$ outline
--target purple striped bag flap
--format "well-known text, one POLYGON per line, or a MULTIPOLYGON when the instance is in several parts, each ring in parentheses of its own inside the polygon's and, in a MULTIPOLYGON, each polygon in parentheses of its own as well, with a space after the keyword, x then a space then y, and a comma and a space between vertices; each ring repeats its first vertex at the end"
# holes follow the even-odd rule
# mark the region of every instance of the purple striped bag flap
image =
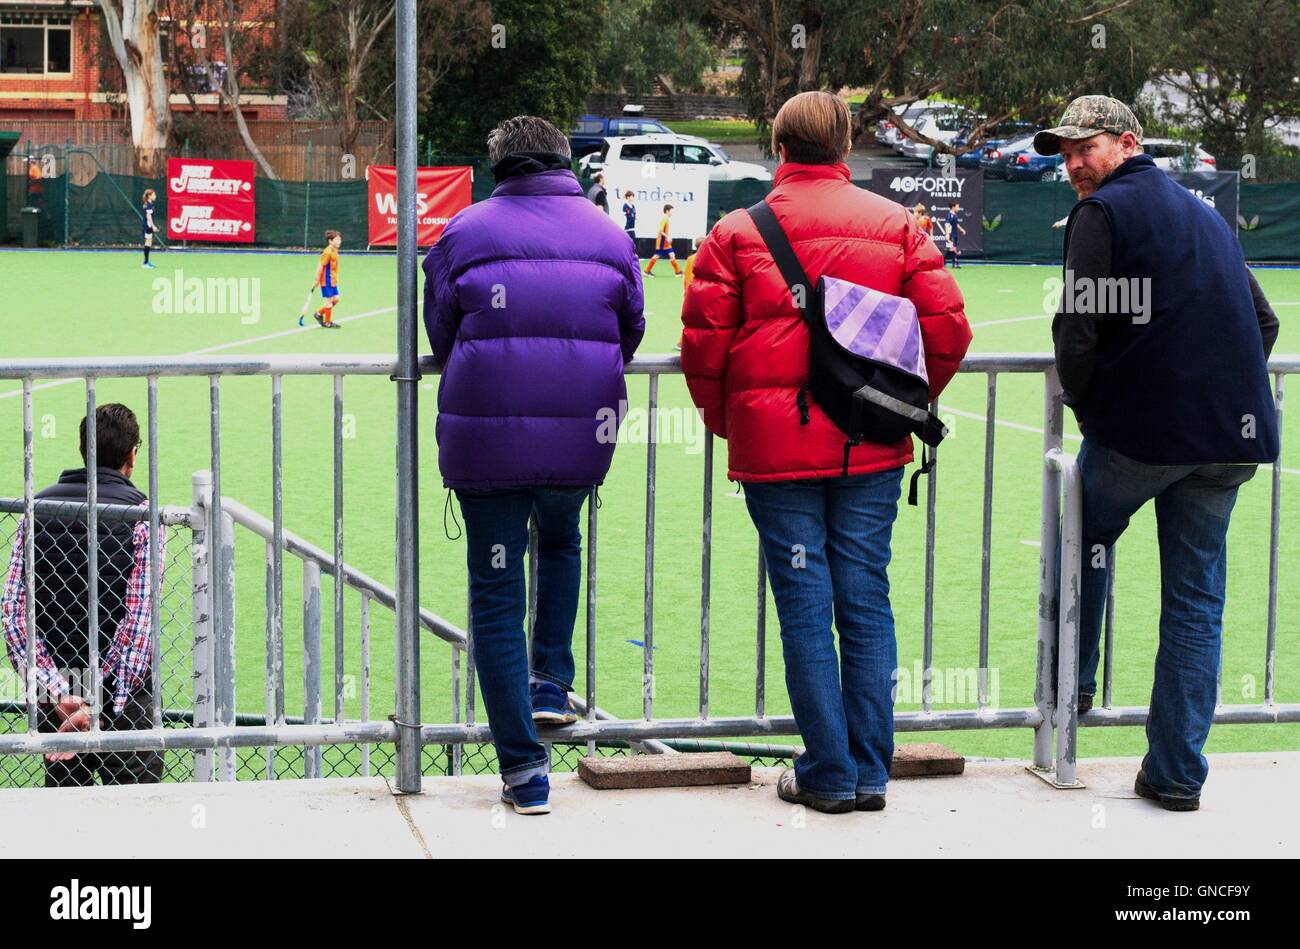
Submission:
POLYGON ((919 324, 914 304, 909 299, 876 291, 845 280, 823 276, 822 283, 825 322, 833 338, 846 350, 852 354, 901 369, 928 382, 919 324))

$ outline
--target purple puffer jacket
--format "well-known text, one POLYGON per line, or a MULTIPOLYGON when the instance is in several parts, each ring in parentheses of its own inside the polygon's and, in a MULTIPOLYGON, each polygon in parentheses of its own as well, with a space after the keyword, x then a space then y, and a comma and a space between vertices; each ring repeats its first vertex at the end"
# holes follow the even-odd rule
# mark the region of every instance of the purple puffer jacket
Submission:
POLYGON ((641 274, 634 246, 620 226, 586 199, 573 173, 562 169, 508 178, 495 188, 491 197, 456 214, 424 261, 425 285, 424 318, 434 357, 443 364, 436 429, 440 468, 446 487, 582 486, 603 483, 615 448, 608 419, 626 398, 624 363, 631 359, 644 334, 641 274))

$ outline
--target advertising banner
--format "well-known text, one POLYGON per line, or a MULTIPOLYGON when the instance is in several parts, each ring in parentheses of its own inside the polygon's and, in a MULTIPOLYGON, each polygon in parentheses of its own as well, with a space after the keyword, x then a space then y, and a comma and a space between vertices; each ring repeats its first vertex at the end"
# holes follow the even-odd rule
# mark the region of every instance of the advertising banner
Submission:
POLYGON ((704 166, 645 161, 612 161, 605 164, 602 169, 608 194, 609 214, 621 227, 625 221, 621 206, 629 200, 625 196, 627 191, 633 191, 631 202, 636 208, 636 238, 656 238, 665 203, 674 205, 670 221, 670 236, 674 239, 691 239, 708 234, 709 166, 704 166))
POLYGON ((950 202, 956 201, 960 205, 957 211, 958 225, 966 232, 956 231, 957 247, 960 252, 981 254, 983 250, 983 173, 979 170, 956 169, 953 176, 945 175, 940 168, 885 167, 873 169, 870 189, 909 208, 922 203, 934 222, 933 235, 936 245, 942 250, 946 249, 944 220, 948 214, 950 202))
MULTIPOLYGON (((417 243, 424 248, 436 243, 449 219, 472 202, 472 167, 422 167, 417 169, 417 243)), ((397 242, 397 179, 395 166, 368 166, 366 170, 368 185, 368 244, 372 246, 395 246, 397 242)))
POLYGON ((252 161, 236 160, 172 158, 168 161, 167 181, 168 237, 172 239, 246 243, 255 240, 255 210, 254 165, 252 161))

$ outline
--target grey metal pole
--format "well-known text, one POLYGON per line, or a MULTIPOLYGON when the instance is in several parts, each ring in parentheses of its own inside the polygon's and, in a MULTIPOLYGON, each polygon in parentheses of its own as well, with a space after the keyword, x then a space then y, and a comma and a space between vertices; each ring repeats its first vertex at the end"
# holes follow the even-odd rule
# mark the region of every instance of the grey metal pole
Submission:
MULTIPOLYGON (((214 627, 211 605, 210 545, 216 543, 212 525, 209 497, 212 489, 211 472, 199 471, 192 475, 192 501, 194 512, 194 526, 192 536, 192 677, 193 727, 210 727, 213 723, 213 707, 211 701, 211 654, 210 642, 214 627)), ((211 781, 212 756, 209 750, 196 750, 193 755, 194 781, 199 782, 211 781)))
MULTIPOLYGON (((929 713, 932 709, 934 600, 935 570, 934 566, 935 552, 937 487, 937 446, 930 449, 930 470, 926 475, 926 521, 924 563, 922 703, 923 712, 929 713)), ((929 408, 934 415, 939 416, 939 404, 934 400, 929 408)))
POLYGON ((643 717, 647 720, 653 719, 654 677, 654 631, 653 627, 655 516, 657 460, 658 373, 649 376, 649 434, 647 442, 645 556, 644 598, 643 673, 643 717))
POLYGON ((992 503, 995 447, 997 374, 991 371, 987 376, 985 443, 981 561, 981 584, 979 630, 978 707, 983 708, 989 705, 988 685, 989 681, 989 614, 990 604, 992 503))
MULTIPOLYGON (((228 513, 220 517, 220 534, 212 542, 220 545, 222 553, 217 587, 212 598, 221 600, 220 623, 215 629, 216 724, 233 727, 236 721, 235 608, 235 527, 233 519, 228 513)), ((218 751, 217 779, 223 781, 236 781, 236 756, 232 748, 218 751)))
MULTIPOLYGON (((303 565, 303 627, 304 683, 304 723, 314 725, 321 724, 321 614, 320 567, 315 561, 305 561, 303 565)), ((304 777, 318 779, 321 775, 321 748, 304 748, 304 777)))
MULTIPOLYGON (((1270 522, 1270 552, 1268 574, 1268 585, 1264 705, 1273 705, 1275 701, 1275 666, 1277 619, 1277 601, 1281 511, 1280 506, 1282 459, 1280 450, 1278 458, 1272 467, 1270 522)), ((1283 428, 1284 380, 1286 376, 1280 372, 1275 376, 1275 402, 1280 447, 1283 428)))
MULTIPOLYGON (((86 377, 86 431, 87 515, 87 552, 88 624, 90 695, 90 731, 99 731, 102 706, 102 674, 99 647, 98 525, 97 468, 97 415, 95 377, 86 377)), ((29 590, 29 599, 34 595, 34 590, 29 590)))
POLYGON ((344 719, 344 614, 343 543, 344 537, 343 492, 343 375, 334 375, 334 562, 333 587, 334 639, 334 721, 341 724, 344 719))
POLYGON ((24 433, 24 576, 25 601, 24 607, 27 636, 27 656, 25 684, 29 732, 38 732, 37 701, 37 636, 35 616, 34 558, 35 554, 34 537, 35 528, 34 513, 34 449, 33 428, 32 379, 25 377, 22 381, 24 433))
MULTIPOLYGON (((586 579, 586 632, 585 683, 587 720, 594 721, 596 717, 596 682, 597 668, 596 648, 597 530, 598 488, 593 486, 587 495, 588 521, 586 579)), ((595 741, 588 741, 587 752, 589 757, 595 757, 595 741)))
MULTIPOLYGON (((1060 499, 1060 474, 1044 461, 1042 470, 1041 491, 1039 610, 1038 614, 1035 703, 1041 716, 1040 723, 1035 729, 1033 767, 1040 771, 1048 771, 1052 765, 1053 712, 1056 704, 1056 669, 1058 585, 1056 578, 1056 550, 1059 533, 1060 499)), ((1044 376, 1044 424, 1043 449, 1045 454, 1062 447, 1063 429, 1062 391, 1055 367, 1048 367, 1044 376)))
POLYGON ((1058 598, 1059 608, 1057 662, 1057 700, 1055 712, 1056 739, 1055 782, 1058 787, 1076 786, 1077 730, 1077 659, 1080 628, 1082 547, 1082 491, 1077 465, 1074 459, 1057 449, 1049 454, 1049 463, 1059 469, 1062 487, 1061 561, 1058 598))
POLYGON ((706 435, 704 458, 703 489, 701 587, 700 636, 699 685, 699 717, 706 720, 709 716, 709 687, 711 596, 712 513, 714 435, 710 431, 706 435))
POLYGON ((153 696, 153 723, 155 728, 161 728, 163 701, 160 659, 161 645, 161 587, 160 538, 158 445, 157 376, 149 376, 147 380, 148 426, 149 534, 149 579, 151 602, 150 628, 151 650, 151 681, 153 696))
POLYGON ((767 586, 765 557, 760 539, 758 551, 757 582, 756 662, 755 699, 755 716, 762 719, 765 715, 765 696, 766 638, 766 616, 767 586))
POLYGON ((284 541, 283 514, 282 410, 282 376, 272 375, 272 483, 273 525, 271 552, 272 594, 270 628, 268 635, 268 681, 273 684, 274 716, 278 722, 283 722, 285 715, 284 653, 283 618, 284 588, 283 563, 284 541))
POLYGON ((397 387, 396 637, 398 657, 396 786, 401 793, 421 792, 421 747, 419 681, 418 498, 418 451, 417 432, 418 386, 416 299, 417 253, 416 238, 416 141, 417 135, 416 0, 397 0, 395 23, 396 48, 397 236, 398 361, 394 381, 397 387))

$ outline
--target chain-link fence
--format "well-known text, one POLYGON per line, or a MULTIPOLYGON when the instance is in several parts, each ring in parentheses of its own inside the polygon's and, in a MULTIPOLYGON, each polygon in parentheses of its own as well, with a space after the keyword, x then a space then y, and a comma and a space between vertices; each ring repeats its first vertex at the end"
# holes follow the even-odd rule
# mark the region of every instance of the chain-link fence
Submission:
MULTIPOLYGON (((85 524, 82 519, 38 517, 34 541, 35 613, 41 645, 52 666, 79 695, 85 692, 89 682, 85 524)), ((191 531, 176 525, 165 532, 164 567, 160 580, 158 680, 165 727, 185 727, 191 719, 192 698, 191 531)), ((102 660, 122 644, 117 640, 128 605, 127 598, 140 542, 147 548, 147 525, 118 522, 99 525, 99 653, 102 660)), ((105 755, 102 763, 93 755, 73 762, 78 768, 102 764, 100 780, 111 780, 121 769, 160 768, 163 780, 189 780, 193 772, 190 752, 163 752, 161 762, 138 755, 105 755)), ((9 654, 0 668, 0 734, 24 733, 28 726, 23 683, 9 654)), ((111 727, 152 728, 152 694, 145 669, 146 688, 136 690, 120 716, 113 713, 113 677, 105 678, 102 701, 111 727)), ((0 755, 0 787, 41 786, 46 780, 40 755, 0 755)), ((23 515, 0 512, 0 553, 7 567, 23 539, 23 515)), ((42 730, 55 727, 48 706, 39 713, 45 721, 42 730)), ((74 768, 64 765, 60 776, 75 781, 74 768)), ((136 632, 148 637, 148 615, 136 632)), ((25 605, 25 597, 12 603, 18 613, 25 605)), ((16 593, 7 583, 6 597, 16 593)))
MULTIPOLYGON (((194 718, 193 534, 186 525, 174 525, 165 530, 164 567, 160 583, 158 672, 163 723, 166 728, 191 728, 194 718)), ((86 561, 84 520, 38 517, 36 543, 37 629, 50 652, 65 654, 67 647, 84 647, 87 637, 68 643, 70 626, 85 630, 86 561), (61 535, 48 528, 61 520, 60 528, 81 527, 61 535), (51 542, 62 535, 63 543, 51 542)), ((133 524, 100 524, 101 627, 112 637, 126 608, 112 588, 130 580, 129 567, 134 561, 136 535, 133 524)), ((321 747, 321 777, 393 776, 395 749, 391 744, 334 744, 321 747)), ((236 780, 302 779, 307 773, 307 750, 302 746, 235 748, 236 780)), ((493 774, 499 769, 492 744, 426 745, 421 758, 424 775, 493 774)), ((28 723, 22 682, 8 655, 0 668, 0 735, 25 733, 28 723)), ((46 770, 40 755, 0 755, 0 788, 39 787, 46 785, 46 770)), ((169 750, 158 754, 162 782, 195 781, 195 751, 169 750)), ((0 553, 6 565, 22 537, 23 519, 21 513, 0 512, 0 553)), ((552 771, 574 771, 589 749, 586 741, 551 745, 552 771)), ((144 755, 105 755, 102 768, 93 767, 100 782, 112 780, 116 766, 139 767, 144 755)), ((774 764, 789 759, 777 749, 761 745, 762 754, 753 754, 743 742, 724 746, 757 764, 774 764)), ((625 741, 596 742, 595 753, 602 756, 627 755, 634 749, 625 741)), ((725 747, 717 743, 686 742, 681 750, 713 750, 725 747)), ((145 702, 141 720, 128 727, 152 728, 150 702, 145 702)), ((263 714, 239 714, 237 724, 263 725, 263 714)), ((104 706, 111 709, 113 696, 106 685, 104 706)), ((83 768, 88 758, 97 766, 99 756, 79 756, 83 768)), ((301 724, 301 719, 288 717, 287 724, 301 724)), ((101 643, 101 657, 109 646, 101 643)))

